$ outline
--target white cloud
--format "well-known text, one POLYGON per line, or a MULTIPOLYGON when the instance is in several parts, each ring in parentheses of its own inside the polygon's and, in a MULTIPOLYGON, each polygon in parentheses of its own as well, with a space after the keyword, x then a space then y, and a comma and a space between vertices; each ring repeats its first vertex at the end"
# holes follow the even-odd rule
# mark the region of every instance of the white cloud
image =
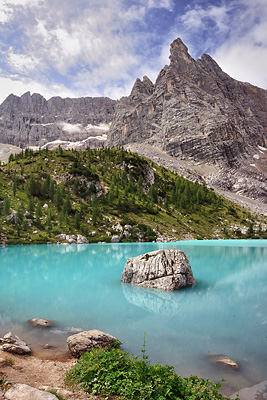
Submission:
POLYGON ((173 9, 173 1, 171 0, 147 0, 147 4, 149 8, 163 8, 169 10, 167 11, 172 11, 173 9))
POLYGON ((37 67, 40 68, 39 61, 34 57, 29 55, 21 54, 17 54, 15 53, 13 48, 11 46, 9 49, 7 59, 8 57, 8 63, 12 70, 17 73, 22 74, 26 74, 32 72, 30 71, 34 71, 37 67))
MULTIPOLYGON (((146 22, 146 16, 153 9, 173 10, 173 0, 137 0, 133 5, 131 1, 119 0, 112 0, 112 7, 109 0, 91 0, 87 3, 83 0, 76 0, 75 5, 72 0, 44 0, 3 0, 0 10, 4 12, 2 19, 8 22, 8 18, 12 19, 12 24, 19 26, 20 36, 9 43, 9 51, 3 46, 2 51, 5 73, 21 75, 30 79, 36 83, 40 81, 40 87, 45 87, 48 81, 53 82, 59 75, 60 81, 68 83, 74 93, 81 93, 91 95, 104 95, 117 98, 123 95, 128 94, 134 81, 138 77, 143 65, 150 66, 145 57, 149 39, 153 36, 147 29, 146 22)), ((25 81, 14 81, 12 77, 8 82, 15 82, 13 91, 20 87, 25 87, 25 81)), ((7 32, 16 34, 16 30, 10 25, 9 32, 7 27, 7 32)), ((49 87, 48 93, 52 85, 50 82, 49 87)))
POLYGON ((0 24, 4 24, 8 22, 12 17, 13 13, 12 14, 12 9, 10 9, 5 3, 1 3, 3 4, 0 4, 0 24))
POLYGON ((113 98, 118 98, 129 93, 136 78, 146 74, 154 81, 160 70, 168 61, 170 43, 179 36, 184 41, 193 57, 197 57, 206 52, 213 56, 224 70, 237 79, 249 81, 260 86, 266 81, 266 31, 267 27, 266 0, 232 0, 224 1, 220 4, 202 6, 191 1, 194 6, 187 6, 183 15, 175 14, 178 2, 171 0, 112 0, 89 0, 24 0, 0 0, 0 47, 3 89, 2 96, 15 92, 19 94, 29 90, 41 92, 47 98, 52 95, 71 96, 99 96, 103 95, 113 98), (150 15, 166 15, 166 22, 172 14, 173 25, 164 26, 164 32, 151 24, 150 15), (9 93, 4 92, 9 87, 9 93))
POLYGON ((62 97, 79 97, 81 94, 69 90, 63 86, 54 84, 50 86, 44 85, 30 79, 26 79, 22 80, 19 76, 15 76, 11 77, 0 77, 0 85, 1 89, 0 96, 0 105, 11 93, 18 96, 22 96, 25 92, 29 91, 32 93, 39 93, 43 95, 47 99, 48 99, 54 96, 59 96, 59 92, 62 97))
POLYGON ((31 49, 45 63, 51 63, 60 74, 67 74, 69 69, 78 66, 80 70, 86 68, 89 70, 101 67, 101 71, 106 70, 102 78, 106 76, 114 75, 123 69, 129 70, 137 65, 136 58, 133 54, 137 39, 136 36, 128 41, 127 25, 140 20, 144 17, 144 8, 131 7, 128 11, 121 9, 121 4, 117 1, 117 7, 110 7, 84 10, 83 14, 73 17, 69 23, 66 16, 59 21, 55 18, 45 16, 37 19, 37 23, 29 30, 28 37, 31 44, 31 49), (111 68, 114 68, 114 72, 110 72, 111 68))
POLYGON ((244 6, 243 12, 240 18, 234 14, 232 17, 232 22, 234 26, 233 33, 219 48, 214 51, 213 56, 223 69, 227 71, 230 75, 239 80, 246 81, 261 87, 267 88, 267 77, 266 73, 267 69, 267 1, 255 0, 252 2, 245 0, 241 0, 240 4, 244 6))
POLYGON ((238 43, 229 44, 227 43, 218 49, 213 56, 224 71, 237 80, 248 82, 263 88, 267 88, 267 78, 266 74, 267 66, 267 50, 265 46, 256 46, 252 43, 248 43, 245 37, 244 41, 239 39, 238 43))
POLYGON ((1 0, 0 5, 0 24, 5 24, 11 20, 13 20, 12 19, 14 15, 14 8, 18 7, 35 6, 41 3, 42 0, 1 0))

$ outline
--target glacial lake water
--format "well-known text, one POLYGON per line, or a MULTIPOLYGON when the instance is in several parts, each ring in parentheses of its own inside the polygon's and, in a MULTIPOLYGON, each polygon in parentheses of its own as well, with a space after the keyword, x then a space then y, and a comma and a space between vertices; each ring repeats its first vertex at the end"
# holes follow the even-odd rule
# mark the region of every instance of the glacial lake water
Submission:
POLYGON ((146 332, 146 351, 151 363, 171 364, 181 376, 197 375, 219 383, 223 377, 227 380, 224 386, 225 393, 230 394, 238 388, 246 387, 267 379, 267 240, 230 240, 226 241, 201 241, 166 243, 98 244, 80 245, 47 245, 9 246, 0 248, 0 337, 11 330, 27 342, 36 353, 51 357, 51 350, 41 350, 47 342, 59 352, 66 352, 66 338, 75 327, 83 330, 98 329, 113 335, 121 341, 125 351, 135 354, 141 354, 144 332, 146 332), (166 292, 140 288, 119 282, 127 259, 147 252, 167 248, 178 248, 186 252, 189 258, 193 273, 198 282, 195 287, 173 292, 166 292), (241 367, 237 372, 211 364, 210 355, 214 353, 226 355, 238 362, 241 367), (37 317, 55 320, 55 327, 47 329, 31 328, 26 320, 37 317))

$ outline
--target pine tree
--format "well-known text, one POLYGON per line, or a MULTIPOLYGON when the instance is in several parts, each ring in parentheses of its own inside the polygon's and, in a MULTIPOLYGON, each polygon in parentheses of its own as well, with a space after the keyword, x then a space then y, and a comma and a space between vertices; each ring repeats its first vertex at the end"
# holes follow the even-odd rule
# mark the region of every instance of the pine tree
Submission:
POLYGON ((72 210, 70 196, 68 193, 63 203, 63 210, 64 214, 70 215, 70 214, 72 210))
POLYGON ((26 192, 28 197, 37 195, 37 184, 35 178, 33 174, 31 174, 29 179, 26 184, 26 192))
POLYGON ((79 229, 80 225, 80 216, 78 211, 76 211, 74 218, 74 225, 76 229, 79 229))
POLYGON ((49 188, 49 196, 52 201, 54 200, 55 188, 55 184, 54 180, 51 179, 50 181, 49 188))
POLYGON ((4 214, 4 216, 7 216, 9 214, 10 210, 10 201, 8 197, 5 197, 4 202, 3 210, 4 214))
POLYGON ((38 200, 36 208, 36 213, 35 211, 36 216, 36 220, 39 221, 42 215, 42 209, 40 201, 38 200))
POLYGON ((18 177, 15 177, 14 181, 13 182, 13 194, 15 197, 17 189, 19 184, 19 180, 18 177))
POLYGON ((79 189, 79 183, 78 179, 75 179, 74 183, 73 188, 75 195, 78 195, 79 189))
POLYGON ((53 200, 54 200, 54 204, 56 205, 58 211, 59 211, 62 205, 62 203, 63 203, 61 190, 59 186, 57 186, 53 200))
POLYGON ((9 157, 8 162, 9 163, 13 161, 14 161, 14 155, 11 153, 9 157))
POLYGON ((25 212, 24 204, 22 203, 21 203, 18 208, 17 210, 16 219, 16 223, 17 225, 21 225, 23 221, 25 212))
POLYGON ((96 207, 93 208, 92 217, 92 224, 95 226, 97 223, 97 211, 96 207))
POLYGON ((33 215, 34 211, 34 201, 32 195, 29 199, 28 206, 28 211, 31 217, 33 215))

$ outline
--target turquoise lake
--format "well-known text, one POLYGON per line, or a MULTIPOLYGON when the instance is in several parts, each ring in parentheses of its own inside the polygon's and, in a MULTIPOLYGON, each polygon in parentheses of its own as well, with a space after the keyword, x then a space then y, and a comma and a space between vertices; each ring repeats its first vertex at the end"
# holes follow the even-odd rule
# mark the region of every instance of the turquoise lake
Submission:
MULTIPOLYGON (((141 355, 144 333, 146 331, 146 350, 151 363, 171 364, 181 376, 197 375, 218 382, 224 377, 226 381, 224 387, 227 394, 239 388, 250 386, 267 379, 267 240, 231 240, 227 241, 201 241, 166 243, 98 244, 82 245, 49 245, 9 246, 0 248, 0 337, 11 330, 22 338, 38 353, 47 342, 59 351, 66 352, 66 338, 76 327, 83 330, 98 329, 113 335, 121 341, 125 351, 141 355), (166 292, 140 288, 119 282, 127 259, 147 252, 167 248, 178 248, 187 253, 195 277, 199 283, 194 287, 174 292, 166 292), (209 357, 212 353, 223 354, 237 361, 241 367, 238 372, 213 365, 209 357), (55 320, 55 326, 46 330, 30 327, 26 321, 37 317, 55 320)), ((49 350, 43 350, 45 355, 50 355, 49 350)))

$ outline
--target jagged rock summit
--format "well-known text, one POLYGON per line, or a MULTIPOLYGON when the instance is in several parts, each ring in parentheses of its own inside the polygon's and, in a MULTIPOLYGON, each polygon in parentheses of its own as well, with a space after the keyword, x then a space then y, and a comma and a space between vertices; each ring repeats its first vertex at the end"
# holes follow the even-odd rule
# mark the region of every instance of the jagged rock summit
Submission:
POLYGON ((207 182, 221 188, 234 191, 255 197, 267 202, 267 91, 236 80, 227 75, 209 55, 203 54, 200 59, 193 60, 182 40, 178 38, 170 45, 170 64, 161 70, 154 85, 146 76, 143 80, 137 79, 129 96, 123 98, 118 102, 107 140, 108 145, 125 145, 131 143, 144 143, 162 150, 172 156, 199 165, 204 164, 213 167, 212 174, 206 177, 207 182))

